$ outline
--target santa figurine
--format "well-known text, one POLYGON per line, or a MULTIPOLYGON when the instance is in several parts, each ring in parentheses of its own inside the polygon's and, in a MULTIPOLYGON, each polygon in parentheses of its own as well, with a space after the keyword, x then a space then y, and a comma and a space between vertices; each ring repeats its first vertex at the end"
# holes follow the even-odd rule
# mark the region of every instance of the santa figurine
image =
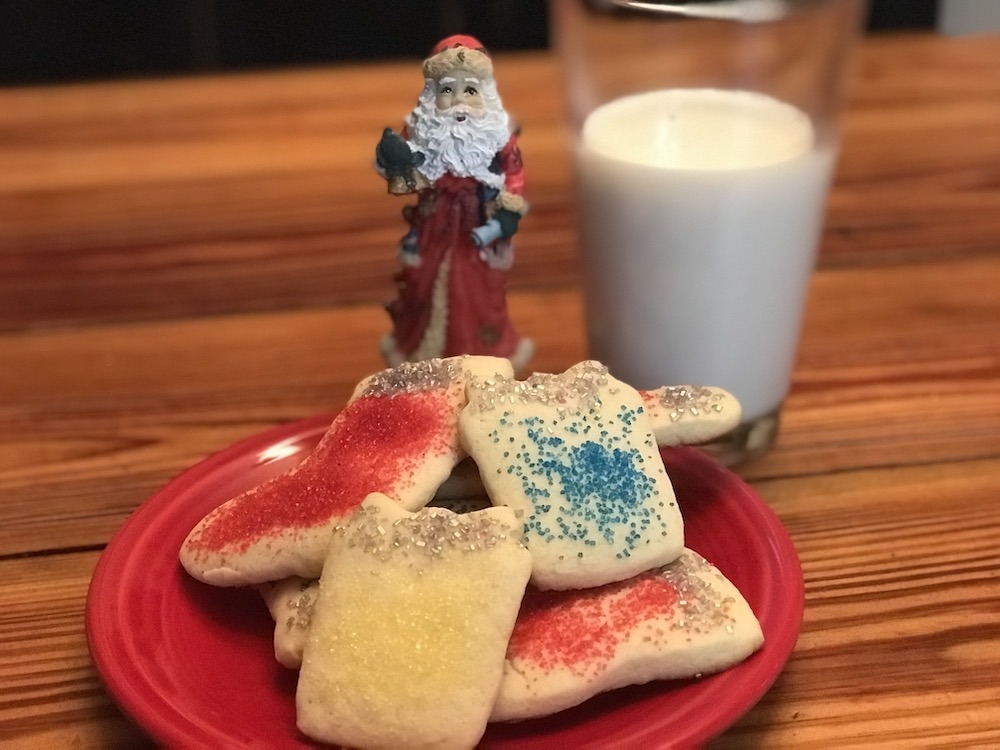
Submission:
POLYGON ((417 194, 417 203, 402 210, 409 227, 399 246, 400 271, 395 276, 397 298, 387 306, 393 328, 382 340, 382 352, 389 365, 462 354, 492 355, 510 359, 517 370, 523 367, 533 352, 532 340, 520 336, 510 322, 506 300, 506 274, 513 260, 511 240, 528 208, 523 196, 523 168, 515 132, 498 96, 490 57, 478 39, 459 35, 442 40, 423 64, 425 83, 416 106, 406 119, 401 135, 386 128, 376 148, 376 168, 387 181, 390 194, 417 194))

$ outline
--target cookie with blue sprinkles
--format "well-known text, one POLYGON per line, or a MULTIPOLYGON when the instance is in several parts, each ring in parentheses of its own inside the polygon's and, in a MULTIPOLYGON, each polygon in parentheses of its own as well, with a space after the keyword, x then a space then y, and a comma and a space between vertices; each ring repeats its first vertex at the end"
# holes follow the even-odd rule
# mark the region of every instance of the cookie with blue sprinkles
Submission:
POLYGON ((670 482, 663 465, 641 393, 615 378, 597 361, 584 361, 559 374, 535 374, 524 380, 502 377, 473 379, 468 386, 468 403, 459 416, 459 434, 463 447, 476 462, 491 502, 523 512, 526 544, 532 555, 532 583, 540 589, 586 588, 622 580, 675 560, 683 551, 683 524, 670 482))

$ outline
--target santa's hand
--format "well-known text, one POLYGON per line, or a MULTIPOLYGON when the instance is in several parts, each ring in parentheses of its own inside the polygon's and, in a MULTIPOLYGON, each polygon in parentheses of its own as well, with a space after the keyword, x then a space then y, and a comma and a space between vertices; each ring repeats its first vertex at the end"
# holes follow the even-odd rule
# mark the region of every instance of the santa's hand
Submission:
POLYGON ((513 236, 518 231, 518 224, 521 218, 521 214, 505 209, 500 209, 491 217, 498 222, 500 226, 500 233, 502 238, 507 239, 513 236))

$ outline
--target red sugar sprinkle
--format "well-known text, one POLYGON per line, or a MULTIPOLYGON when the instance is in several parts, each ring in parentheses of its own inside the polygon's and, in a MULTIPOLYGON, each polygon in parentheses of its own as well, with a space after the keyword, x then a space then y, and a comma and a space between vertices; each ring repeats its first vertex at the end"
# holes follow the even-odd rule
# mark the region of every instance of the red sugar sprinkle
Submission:
POLYGON ((630 580, 591 589, 560 591, 543 591, 528 587, 507 649, 507 659, 529 662, 543 669, 567 668, 577 675, 603 671, 628 633, 645 621, 660 617, 669 617, 679 598, 675 586, 654 572, 648 572, 630 580))
POLYGON ((444 389, 383 396, 362 397, 352 402, 339 414, 315 449, 295 469, 233 499, 214 512, 198 537, 191 540, 192 546, 219 551, 230 549, 244 550, 260 538, 290 529, 313 527, 345 515, 356 506, 371 492, 381 492, 397 499, 406 491, 411 473, 427 459, 443 455, 455 449, 457 438, 456 408, 444 389))

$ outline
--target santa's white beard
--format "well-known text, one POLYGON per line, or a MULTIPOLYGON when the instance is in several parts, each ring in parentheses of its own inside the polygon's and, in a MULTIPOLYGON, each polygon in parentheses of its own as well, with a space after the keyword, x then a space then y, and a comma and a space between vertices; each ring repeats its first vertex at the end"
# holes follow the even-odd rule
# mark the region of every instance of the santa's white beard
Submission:
POLYGON ((504 147, 510 136, 507 115, 498 101, 495 105, 488 104, 485 112, 479 115, 463 105, 457 105, 442 113, 437 111, 433 98, 428 99, 422 96, 420 102, 407 119, 408 133, 412 149, 424 154, 425 161, 418 170, 433 182, 447 172, 462 177, 472 177, 491 187, 500 188, 504 186, 504 176, 490 172, 489 167, 498 152, 504 147), (462 121, 456 118, 461 115, 466 116, 462 121))

